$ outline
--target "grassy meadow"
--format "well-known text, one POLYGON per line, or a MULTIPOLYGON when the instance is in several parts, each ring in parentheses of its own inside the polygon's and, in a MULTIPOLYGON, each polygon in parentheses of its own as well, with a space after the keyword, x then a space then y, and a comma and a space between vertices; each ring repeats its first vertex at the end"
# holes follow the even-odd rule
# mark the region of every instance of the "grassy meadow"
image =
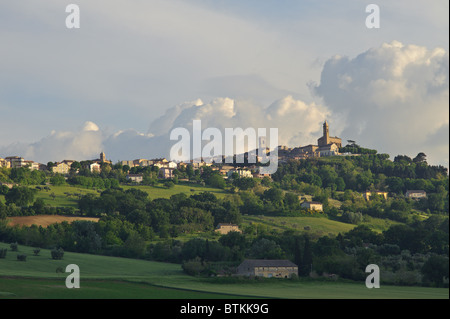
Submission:
MULTIPOLYGON (((98 190, 69 185, 61 185, 57 186, 49 185, 49 190, 45 190, 41 185, 42 189, 37 191, 35 195, 35 199, 39 198, 43 199, 45 204, 55 207, 71 207, 78 208, 77 202, 80 195, 92 194, 99 195, 102 190, 98 190)), ((214 194, 219 198, 225 197, 228 194, 223 190, 206 186, 202 186, 195 184, 177 184, 172 188, 168 188, 161 184, 157 184, 153 186, 139 185, 120 185, 125 190, 132 188, 139 189, 148 193, 149 199, 162 198, 170 198, 173 194, 184 193, 189 196, 194 194, 198 194, 202 192, 210 192, 214 194)), ((5 202, 4 196, 0 194, 0 201, 5 202)), ((37 186, 34 185, 29 188, 34 188, 37 186)))
POLYGON ((184 274, 180 265, 167 263, 65 252, 63 260, 52 260, 49 250, 42 249, 37 257, 33 255, 33 248, 20 245, 18 253, 11 251, 8 244, 0 242, 0 248, 8 248, 6 258, 0 260, 0 299, 33 298, 43 299, 50 298, 85 298, 157 299, 260 298, 307 299, 405 299, 409 298, 418 299, 449 299, 449 289, 414 287, 383 286, 379 289, 367 289, 364 282, 320 281, 307 279, 293 280, 284 279, 242 280, 230 278, 197 278, 184 274), (67 273, 62 272, 68 264, 77 264, 80 270, 80 289, 66 289, 65 284, 67 273), (26 261, 18 261, 16 257, 19 252, 28 255, 26 261))

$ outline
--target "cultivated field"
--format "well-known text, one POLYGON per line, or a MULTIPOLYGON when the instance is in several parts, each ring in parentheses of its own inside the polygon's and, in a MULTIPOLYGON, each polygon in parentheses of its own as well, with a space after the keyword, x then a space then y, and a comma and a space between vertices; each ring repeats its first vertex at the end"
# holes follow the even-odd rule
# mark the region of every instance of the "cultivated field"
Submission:
POLYGON ((8 225, 13 226, 17 225, 22 226, 20 225, 29 226, 33 225, 39 226, 46 227, 52 224, 59 223, 66 221, 66 222, 70 223, 77 220, 92 221, 97 222, 100 218, 80 217, 67 216, 53 215, 37 215, 33 216, 27 216, 9 217, 8 220, 9 221, 8 225))
POLYGON ((295 281, 282 279, 221 281, 214 278, 198 278, 185 275, 179 265, 174 264, 65 252, 63 260, 55 260, 51 259, 49 250, 42 249, 39 256, 33 256, 33 247, 19 246, 19 252, 27 255, 27 261, 18 261, 16 257, 17 253, 9 250, 9 244, 0 243, 0 248, 8 248, 6 259, 0 259, 0 298, 140 298, 175 299, 216 298, 273 298, 296 299, 401 299, 409 298, 418 299, 449 299, 449 289, 414 287, 382 286, 378 289, 367 289, 364 282, 321 281, 305 279, 295 281), (65 268, 69 264, 77 264, 80 269, 80 289, 66 289, 65 284, 66 273, 56 270, 65 268))

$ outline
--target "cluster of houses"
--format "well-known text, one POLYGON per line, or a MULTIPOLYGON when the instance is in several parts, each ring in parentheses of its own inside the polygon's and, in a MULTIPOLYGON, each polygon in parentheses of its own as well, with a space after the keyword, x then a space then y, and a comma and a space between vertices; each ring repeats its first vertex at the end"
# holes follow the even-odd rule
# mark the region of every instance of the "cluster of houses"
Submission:
MULTIPOLYGON (((159 172, 158 177, 162 179, 170 179, 174 178, 174 170, 179 169, 182 167, 191 166, 195 169, 200 169, 203 167, 211 166, 212 170, 217 170, 224 178, 228 178, 236 173, 239 177, 258 177, 271 176, 268 174, 259 174, 259 169, 256 165, 247 167, 239 168, 229 165, 216 165, 202 161, 191 161, 187 163, 183 162, 178 163, 170 161, 165 158, 159 158, 157 159, 140 159, 119 161, 124 166, 128 166, 130 169, 134 167, 142 167, 153 166, 159 168, 159 172)), ((23 157, 15 156, 8 156, 10 157, 0 158, 0 167, 13 168, 27 167, 31 170, 49 170, 54 173, 65 175, 69 174, 72 165, 75 161, 66 159, 60 162, 52 163, 52 167, 48 167, 47 165, 24 159, 23 157)), ((112 164, 103 151, 98 159, 89 160, 89 168, 91 172, 101 172, 103 164, 112 164)), ((143 178, 143 174, 128 174, 126 178, 133 182, 138 183, 142 182, 143 178)))
MULTIPOLYGON (((145 159, 126 160, 119 162, 124 166, 126 165, 131 168, 136 167, 144 167, 151 166, 158 167, 159 169, 158 177, 162 179, 170 179, 174 178, 174 170, 184 167, 190 166, 194 169, 201 169, 205 167, 210 167, 214 171, 218 171, 225 179, 229 178, 234 174, 240 177, 255 177, 262 178, 266 176, 270 177, 270 174, 260 174, 259 169, 256 165, 239 168, 229 165, 217 165, 213 163, 203 161, 175 162, 169 161, 163 158, 149 160, 145 159)), ((142 182, 143 178, 143 174, 128 174, 127 179, 133 182, 138 183, 142 182)))
MULTIPOLYGON (((407 190, 405 194, 405 197, 410 199, 419 200, 423 198, 427 198, 427 194, 426 191, 422 190, 407 190)), ((387 200, 388 196, 388 192, 382 191, 372 191, 368 190, 363 193, 363 197, 368 201, 372 198, 371 197, 375 195, 380 196, 387 200)))
POLYGON ((30 160, 26 160, 22 157, 16 156, 8 156, 10 157, 0 158, 0 167, 11 168, 29 167, 31 171, 32 170, 42 170, 46 169, 46 166, 42 164, 30 160))
MULTIPOLYGON (((131 168, 138 167, 154 166, 159 168, 158 177, 162 179, 174 179, 174 170, 190 165, 195 169, 200 169, 208 166, 217 171, 225 178, 229 178, 235 174, 239 177, 261 178, 268 177, 270 178, 270 174, 260 174, 258 166, 247 166, 239 168, 229 165, 216 165, 212 163, 191 161, 187 163, 182 162, 178 163, 170 161, 164 158, 159 158, 150 160, 146 159, 139 159, 122 161, 120 162, 123 166, 127 165, 131 168)), ((0 158, 0 167, 13 168, 27 167, 31 170, 49 170, 47 165, 28 160, 18 156, 8 156, 10 157, 0 158)), ((76 161, 72 160, 64 160, 60 162, 54 163, 50 170, 55 173, 65 175, 69 174, 72 164, 76 161)), ((89 160, 89 168, 91 172, 101 172, 102 164, 113 164, 106 157, 105 153, 101 152, 99 159, 89 160)), ((417 200, 428 197, 424 190, 407 190, 404 197, 417 200)), ((318 211, 323 211, 323 207, 321 203, 315 202, 303 202, 302 206, 308 209, 318 211)), ((370 196, 378 195, 388 199, 388 192, 382 191, 368 191, 362 194, 366 200, 370 200, 370 196)), ((128 174, 127 179, 131 182, 138 184, 143 181, 143 174, 128 174)), ((309 149, 312 153, 315 147, 310 145, 303 148, 304 150, 309 149)), ((324 132, 328 132, 328 126, 324 124, 324 132)), ((312 154, 308 150, 303 154, 312 154)))

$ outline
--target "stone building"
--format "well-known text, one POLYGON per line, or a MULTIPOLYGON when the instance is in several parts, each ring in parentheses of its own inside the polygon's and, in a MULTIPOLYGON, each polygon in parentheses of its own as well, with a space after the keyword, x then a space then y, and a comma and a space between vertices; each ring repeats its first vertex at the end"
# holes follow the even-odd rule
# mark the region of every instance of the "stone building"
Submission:
POLYGON ((405 195, 407 198, 416 199, 426 198, 427 196, 426 191, 422 190, 407 190, 405 195))
POLYGON ((329 132, 329 126, 327 122, 326 120, 323 125, 323 136, 318 139, 318 147, 325 146, 335 143, 338 148, 341 148, 342 146, 342 142, 341 138, 337 137, 330 137, 329 132))
POLYGON ((215 231, 215 232, 225 235, 223 234, 228 234, 228 233, 233 231, 241 233, 243 232, 239 229, 238 225, 226 223, 219 223, 215 231))
POLYGON ((298 275, 298 266, 290 261, 288 260, 274 260, 252 259, 247 259, 242 262, 237 268, 237 275, 246 276, 259 276, 269 278, 275 277, 276 278, 290 278, 293 274, 298 275))
POLYGON ((302 205, 300 206, 308 209, 318 211, 323 211, 323 204, 319 202, 310 201, 306 201, 301 204, 302 205))
POLYGON ((130 181, 136 183, 141 183, 143 180, 143 175, 141 174, 128 174, 126 177, 128 181, 130 181))
POLYGON ((53 173, 64 174, 62 175, 68 174, 70 170, 70 166, 66 163, 65 162, 61 162, 52 167, 52 171, 53 173))
POLYGON ((376 195, 381 196, 385 199, 389 198, 388 197, 388 192, 380 191, 371 191, 367 190, 367 191, 363 193, 363 196, 366 200, 370 200, 370 198, 372 195, 376 195))

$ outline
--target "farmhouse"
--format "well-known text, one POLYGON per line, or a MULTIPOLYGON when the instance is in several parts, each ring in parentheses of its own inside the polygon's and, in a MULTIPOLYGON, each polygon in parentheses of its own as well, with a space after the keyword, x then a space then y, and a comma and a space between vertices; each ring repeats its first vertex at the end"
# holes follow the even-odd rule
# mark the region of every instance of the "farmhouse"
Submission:
POLYGON ((222 234, 228 234, 228 233, 233 231, 241 233, 243 232, 239 229, 238 225, 226 223, 219 223, 215 231, 216 232, 222 234))
POLYGON ((309 201, 311 202, 303 202, 300 206, 311 210, 319 211, 323 211, 323 204, 319 202, 309 201))
POLYGON ((367 201, 371 199, 369 198, 374 195, 376 195, 384 197, 384 199, 387 199, 388 195, 388 192, 378 191, 367 191, 363 193, 363 196, 367 201))
POLYGON ((135 183, 141 183, 143 180, 143 175, 141 174, 129 174, 126 176, 127 180, 128 180, 135 183))
POLYGON ((268 278, 274 277, 277 278, 289 278, 294 274, 298 275, 298 266, 288 260, 273 260, 251 259, 247 259, 242 262, 237 268, 237 275, 246 276, 260 276, 268 278))
POLYGON ((405 195, 407 198, 416 199, 426 198, 427 196, 426 192, 423 190, 407 190, 406 194, 405 195))

